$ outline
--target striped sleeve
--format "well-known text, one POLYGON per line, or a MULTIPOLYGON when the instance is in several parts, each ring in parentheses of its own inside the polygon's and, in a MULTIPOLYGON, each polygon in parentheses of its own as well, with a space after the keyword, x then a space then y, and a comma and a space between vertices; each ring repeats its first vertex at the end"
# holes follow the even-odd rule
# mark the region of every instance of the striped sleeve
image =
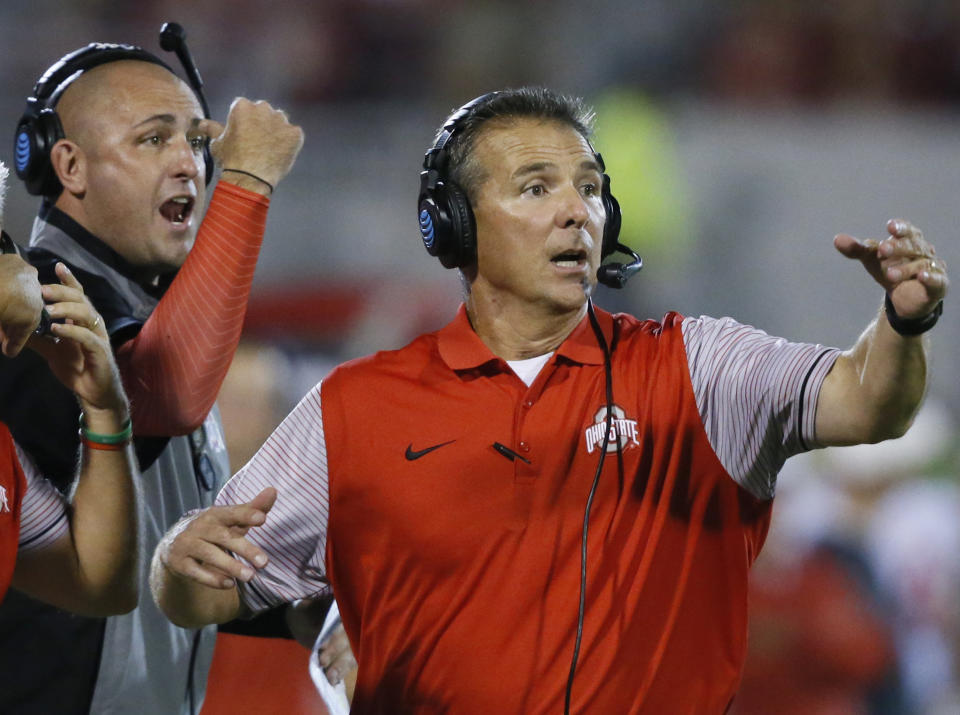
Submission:
POLYGON ((22 553, 43 548, 56 541, 68 531, 69 524, 65 499, 53 485, 41 475, 31 458, 15 443, 16 453, 26 479, 26 490, 22 501, 18 550, 22 553))
POLYGON ((212 407, 238 344, 261 243, 263 239, 269 202, 267 198, 225 182, 219 182, 216 188, 192 249, 171 285, 137 336, 118 347, 116 357, 130 401, 135 433, 140 436, 164 436, 188 434, 200 426, 212 407))
POLYGON ((682 329, 690 375, 698 409, 711 446, 728 474, 757 498, 767 499, 774 495, 777 474, 788 457, 816 447, 815 422, 817 401, 823 381, 839 354, 839 350, 814 344, 791 343, 729 318, 716 319, 703 316, 683 320, 682 329))
POLYGON ((235 504, 248 502, 267 486, 277 488, 278 497, 264 524, 248 531, 247 538, 268 553, 269 563, 248 583, 241 583, 240 594, 246 606, 255 612, 299 599, 320 595, 328 590, 324 564, 329 507, 327 459, 321 411, 319 383, 301 401, 279 426, 255 455, 224 487, 216 499, 216 504, 235 504))

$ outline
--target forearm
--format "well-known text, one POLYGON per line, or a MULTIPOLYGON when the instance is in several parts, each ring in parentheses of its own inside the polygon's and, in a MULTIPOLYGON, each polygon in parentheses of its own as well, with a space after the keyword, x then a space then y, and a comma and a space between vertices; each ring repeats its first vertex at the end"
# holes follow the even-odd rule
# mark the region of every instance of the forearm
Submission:
POLYGON ((117 359, 133 409, 135 434, 168 436, 188 433, 199 427, 213 405, 239 340, 248 298, 263 236, 269 202, 265 197, 220 182, 200 229, 195 245, 173 283, 136 338, 117 349, 117 359))
POLYGON ((926 391, 928 338, 924 335, 911 337, 899 335, 891 327, 882 308, 878 316, 867 328, 853 347, 839 358, 825 381, 817 414, 817 433, 820 444, 839 444, 872 443, 900 436, 908 429, 926 391))
MULTIPOLYGON (((71 531, 76 551, 79 581, 90 599, 112 610, 131 610, 136 604, 138 596, 137 575, 138 571, 139 485, 132 449, 127 444, 123 449, 115 451, 83 447, 80 472, 71 500, 71 531)), ((93 432, 107 435, 120 432, 128 416, 127 410, 92 410, 88 408, 85 414, 86 427, 93 432)))
POLYGON ((247 611, 243 605, 236 587, 230 588, 213 588, 175 574, 164 564, 158 547, 151 564, 150 585, 153 598, 162 612, 175 624, 184 628, 198 628, 211 624, 225 623, 245 615, 247 611))

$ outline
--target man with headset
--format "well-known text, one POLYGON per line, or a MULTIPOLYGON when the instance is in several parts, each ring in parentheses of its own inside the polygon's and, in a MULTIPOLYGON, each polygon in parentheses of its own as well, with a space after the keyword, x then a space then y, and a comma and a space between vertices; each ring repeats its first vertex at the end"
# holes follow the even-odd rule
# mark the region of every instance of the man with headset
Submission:
MULTIPOLYGON (((96 43, 71 53, 50 68, 38 81, 15 133, 16 171, 29 191, 44 198, 26 254, 46 283, 57 261, 70 266, 104 320, 131 403, 133 428, 145 505, 143 544, 149 553, 164 531, 186 510, 208 506, 229 472, 215 399, 238 340, 272 192, 291 167, 302 144, 303 132, 267 103, 236 99, 224 127, 208 117, 198 75, 177 26, 166 26, 160 44, 180 57, 191 84, 184 82, 160 58, 137 47, 96 43), (217 162, 223 171, 201 223, 207 188, 217 162)), ((6 713, 197 713, 201 707, 216 629, 189 631, 173 627, 147 596, 131 614, 105 619, 73 619, 24 598, 9 599, 0 610, 0 637, 9 645, 0 657, 0 710, 6 713)), ((0 375, 0 414, 22 446, 62 489, 72 470, 76 452, 77 407, 70 394, 46 377, 36 359, 22 355, 0 375)))
POLYGON ((456 712, 722 713, 736 692, 745 651, 747 573, 766 536, 777 472, 788 456, 817 446, 877 441, 904 433, 926 386, 924 332, 936 322, 947 285, 945 268, 919 230, 903 220, 890 221, 884 241, 836 237, 841 254, 860 261, 887 293, 886 308, 849 351, 786 342, 729 319, 687 318, 669 312, 660 323, 595 310, 590 299, 597 280, 618 286, 640 263, 600 268, 601 258, 618 250, 619 211, 600 157, 589 144, 588 116, 577 102, 540 89, 485 94, 449 117, 424 161, 419 202, 421 231, 429 252, 464 273, 465 303, 451 324, 402 348, 342 365, 310 392, 218 497, 218 505, 186 517, 166 535, 154 555, 150 585, 161 608, 178 623, 193 627, 313 594, 332 584, 359 666, 353 713, 456 712))

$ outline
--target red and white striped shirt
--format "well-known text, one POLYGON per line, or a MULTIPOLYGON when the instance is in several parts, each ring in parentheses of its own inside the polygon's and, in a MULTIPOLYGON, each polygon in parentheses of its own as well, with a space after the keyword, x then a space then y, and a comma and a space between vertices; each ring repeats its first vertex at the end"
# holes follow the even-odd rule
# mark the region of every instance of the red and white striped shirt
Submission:
POLYGON ((61 537, 69 528, 65 498, 51 483, 41 475, 30 456, 14 442, 17 456, 26 479, 27 488, 22 501, 20 525, 19 550, 22 553, 46 547, 61 537))

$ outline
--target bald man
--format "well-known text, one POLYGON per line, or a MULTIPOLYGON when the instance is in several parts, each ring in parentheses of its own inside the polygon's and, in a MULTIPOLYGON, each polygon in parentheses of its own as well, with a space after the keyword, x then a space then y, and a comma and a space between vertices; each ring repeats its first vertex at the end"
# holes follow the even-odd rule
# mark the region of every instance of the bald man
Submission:
MULTIPOLYGON (((209 505, 229 471, 215 398, 238 341, 272 192, 290 169, 303 142, 302 131, 267 103, 236 99, 224 126, 206 117, 192 89, 147 52, 97 46, 94 61, 67 73, 46 104, 59 115, 63 135, 49 150, 49 166, 56 189, 46 190, 26 255, 47 283, 58 260, 68 265, 103 318, 131 404, 135 447, 141 471, 145 513, 141 544, 149 554, 163 533, 183 512, 209 505), (204 148, 207 142, 221 173, 204 216, 207 193, 204 148)), ((146 596, 131 614, 103 619, 69 618, 28 599, 10 597, 0 608, 0 639, 19 646, 0 649, 0 712, 196 714, 201 707, 216 629, 184 630, 171 625, 146 596)), ((48 377, 37 359, 21 355, 0 378, 0 415, 42 471, 64 489, 74 470, 78 412, 75 399, 48 377)))

